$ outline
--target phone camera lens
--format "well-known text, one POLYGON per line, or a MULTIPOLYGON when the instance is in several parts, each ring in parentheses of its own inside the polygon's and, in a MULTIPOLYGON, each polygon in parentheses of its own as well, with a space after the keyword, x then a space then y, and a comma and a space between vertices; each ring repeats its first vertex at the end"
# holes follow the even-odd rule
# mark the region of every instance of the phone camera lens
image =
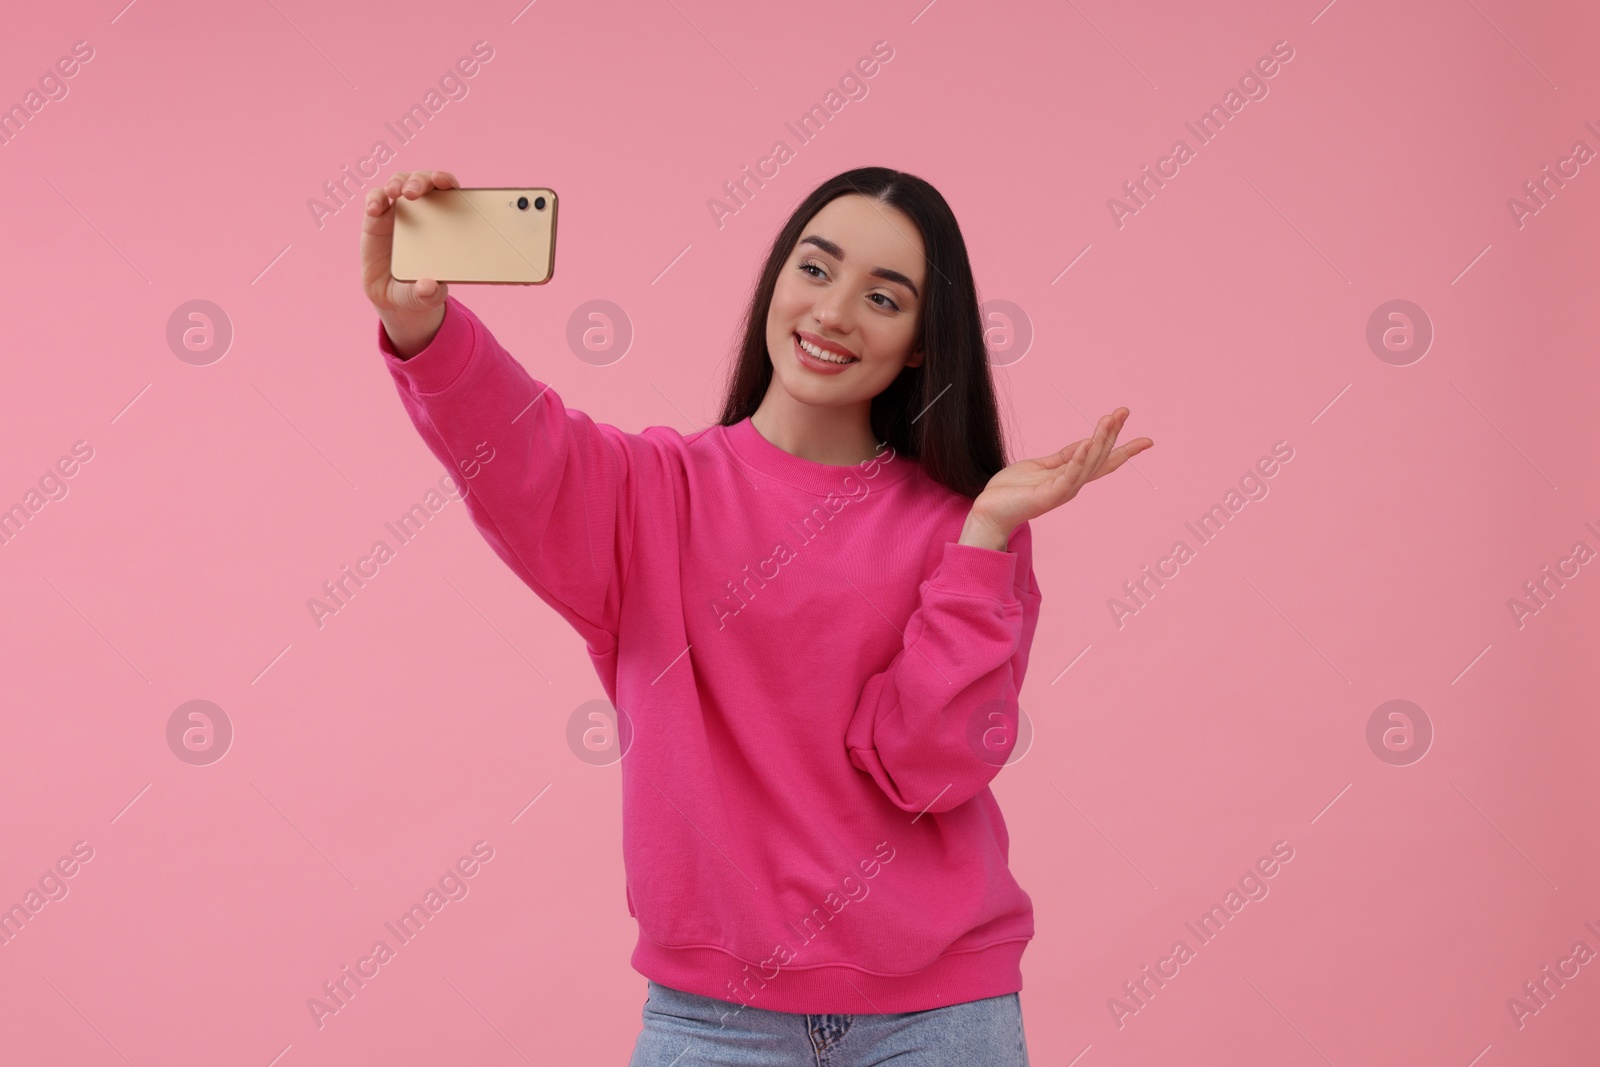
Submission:
POLYGON ((534 205, 537 210, 544 210, 546 206, 546 198, 540 196, 534 199, 534 205))
POLYGON ((527 197, 524 196, 517 199, 516 204, 519 210, 525 210, 528 208, 529 202, 527 197))

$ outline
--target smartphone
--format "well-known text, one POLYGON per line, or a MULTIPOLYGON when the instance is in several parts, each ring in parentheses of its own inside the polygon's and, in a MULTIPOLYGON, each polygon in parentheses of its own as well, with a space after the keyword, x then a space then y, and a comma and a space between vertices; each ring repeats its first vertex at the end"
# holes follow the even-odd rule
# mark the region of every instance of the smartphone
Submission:
POLYGON ((545 284, 553 275, 557 208, 557 195, 549 188, 434 188, 417 199, 399 198, 394 205, 396 213, 390 271, 397 281, 416 281, 425 276, 446 283, 545 284))

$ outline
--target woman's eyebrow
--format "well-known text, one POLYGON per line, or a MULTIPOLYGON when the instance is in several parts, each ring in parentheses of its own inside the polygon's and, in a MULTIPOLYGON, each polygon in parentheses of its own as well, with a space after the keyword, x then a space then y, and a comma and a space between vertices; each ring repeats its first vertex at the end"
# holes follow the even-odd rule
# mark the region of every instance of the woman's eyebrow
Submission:
MULTIPOLYGON (((906 275, 888 268, 875 267, 868 271, 871 275, 901 284, 905 287, 916 297, 920 299, 920 295, 916 286, 906 275)), ((812 244, 839 261, 844 263, 845 257, 844 251, 834 242, 817 235, 807 235, 800 240, 799 244, 812 244)))

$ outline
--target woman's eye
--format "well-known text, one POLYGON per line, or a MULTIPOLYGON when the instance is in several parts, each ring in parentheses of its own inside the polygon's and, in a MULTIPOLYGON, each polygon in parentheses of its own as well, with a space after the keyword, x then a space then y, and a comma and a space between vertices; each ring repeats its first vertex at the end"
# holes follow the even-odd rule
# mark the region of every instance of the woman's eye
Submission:
MULTIPOLYGON (((811 261, 805 261, 798 265, 798 269, 803 272, 807 272, 809 277, 819 277, 822 273, 822 268, 817 264, 811 261), (810 270, 816 270, 818 274, 809 274, 810 270)), ((880 307, 885 306, 891 307, 897 310, 901 310, 897 302, 885 294, 881 293, 873 293, 871 297, 882 297, 888 304, 879 304, 880 307)))

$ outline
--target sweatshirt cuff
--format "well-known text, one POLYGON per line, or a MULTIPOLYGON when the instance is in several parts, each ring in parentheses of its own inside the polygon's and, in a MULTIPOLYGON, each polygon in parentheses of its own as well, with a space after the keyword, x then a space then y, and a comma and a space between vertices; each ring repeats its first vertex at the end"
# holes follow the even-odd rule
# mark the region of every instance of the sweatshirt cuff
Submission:
POLYGON ((966 595, 1009 601, 1016 601, 1015 578, 1018 555, 1012 551, 1001 551, 949 541, 944 544, 942 559, 929 581, 934 587, 966 595))
POLYGON ((417 394, 429 394, 442 392, 458 379, 470 361, 477 344, 476 331, 470 312, 452 296, 447 296, 442 322, 434 337, 426 347, 408 359, 401 359, 380 318, 377 325, 378 346, 391 370, 408 380, 417 394))

